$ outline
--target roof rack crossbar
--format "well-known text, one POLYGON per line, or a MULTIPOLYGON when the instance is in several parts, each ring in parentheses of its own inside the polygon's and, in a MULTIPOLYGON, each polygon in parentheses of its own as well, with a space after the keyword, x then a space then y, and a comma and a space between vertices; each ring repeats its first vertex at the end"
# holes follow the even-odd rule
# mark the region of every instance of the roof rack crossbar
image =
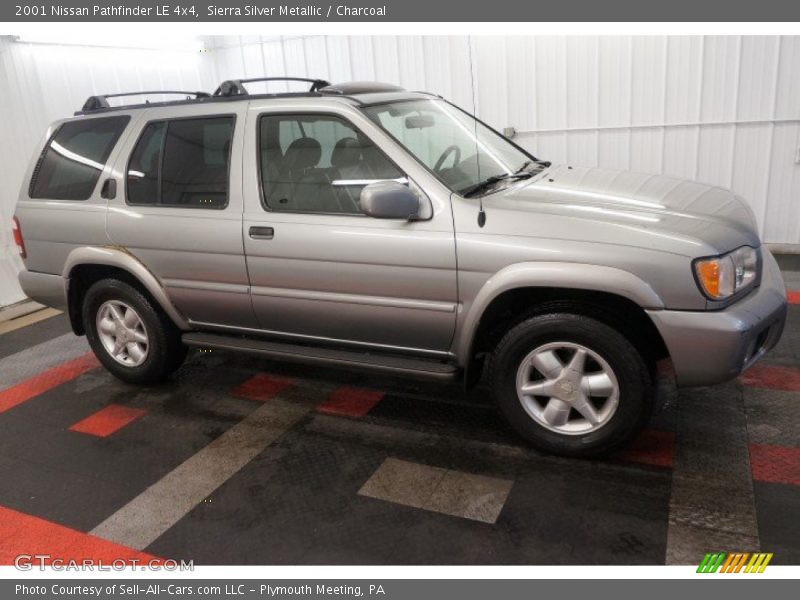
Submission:
POLYGON ((311 84, 309 91, 311 93, 317 92, 321 89, 330 85, 330 83, 322 79, 317 79, 293 77, 261 77, 257 78, 253 78, 230 80, 223 81, 214 93, 214 96, 226 96, 249 95, 249 92, 243 84, 247 83, 262 82, 285 81, 305 82, 311 84))
MULTIPOLYGON (((82 112, 89 112, 101 109, 111 108, 108 102, 108 98, 113 98, 135 96, 158 95, 172 95, 193 96, 196 98, 206 98, 211 96, 207 92, 195 91, 165 90, 154 90, 152 91, 144 91, 119 93, 91 96, 87 99, 82 108, 82 112)), ((133 107, 139 105, 129 105, 133 107)), ((124 107, 114 107, 118 109, 124 107)))

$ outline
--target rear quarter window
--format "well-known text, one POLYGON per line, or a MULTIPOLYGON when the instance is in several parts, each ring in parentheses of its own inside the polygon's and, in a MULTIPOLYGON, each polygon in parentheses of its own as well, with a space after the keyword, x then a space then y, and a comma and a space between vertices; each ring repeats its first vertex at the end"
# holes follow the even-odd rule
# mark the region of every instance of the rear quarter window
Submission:
POLYGON ((130 116, 115 116, 67 122, 61 125, 45 146, 34 171, 29 190, 29 197, 37 199, 78 200, 87 200, 92 194, 114 146, 130 120, 130 116))

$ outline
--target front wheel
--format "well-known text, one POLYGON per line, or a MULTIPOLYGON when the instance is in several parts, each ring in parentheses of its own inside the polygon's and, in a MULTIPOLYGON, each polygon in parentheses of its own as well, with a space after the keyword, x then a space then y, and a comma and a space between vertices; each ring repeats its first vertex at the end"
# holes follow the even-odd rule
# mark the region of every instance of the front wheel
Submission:
POLYGON ((518 324, 506 333, 493 354, 490 370, 495 400, 511 426, 534 446, 547 452, 567 456, 598 456, 624 445, 640 430, 651 413, 652 383, 649 370, 638 351, 622 334, 600 321, 577 314, 554 313, 534 316, 518 324))
POLYGON ((104 367, 118 378, 129 383, 154 383, 162 380, 181 365, 185 358, 188 349, 181 343, 180 333, 166 315, 136 288, 119 279, 106 279, 97 282, 90 287, 84 299, 82 316, 90 346, 104 367))

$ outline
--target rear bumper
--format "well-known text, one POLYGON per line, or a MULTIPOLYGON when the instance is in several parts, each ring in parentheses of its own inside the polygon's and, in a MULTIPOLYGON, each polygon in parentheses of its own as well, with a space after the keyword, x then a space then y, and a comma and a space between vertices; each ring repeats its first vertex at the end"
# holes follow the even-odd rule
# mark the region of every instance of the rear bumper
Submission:
POLYGON ((58 275, 23 270, 19 274, 18 279, 23 292, 31 299, 41 304, 61 310, 67 310, 67 288, 65 280, 62 276, 58 275))
POLYGON ((763 272, 760 286, 744 299, 723 310, 702 312, 690 311, 657 310, 647 311, 664 340, 673 363, 677 384, 681 386, 700 386, 717 384, 730 380, 752 365, 777 344, 783 331, 787 312, 787 304, 784 284, 777 262, 768 250, 762 246, 763 258, 763 272))

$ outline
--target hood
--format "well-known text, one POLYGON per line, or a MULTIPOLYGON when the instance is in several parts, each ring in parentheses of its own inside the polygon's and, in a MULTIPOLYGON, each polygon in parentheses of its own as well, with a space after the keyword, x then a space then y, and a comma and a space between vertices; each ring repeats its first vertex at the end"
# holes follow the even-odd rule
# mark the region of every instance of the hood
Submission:
MULTIPOLYGON (((504 220, 506 225, 516 230, 507 233, 526 235, 521 229, 531 222, 521 216, 527 213, 568 218, 574 227, 562 228, 550 218, 541 219, 540 225, 558 227, 562 234, 553 236, 592 241, 604 241, 660 249, 695 256, 705 253, 723 253, 743 245, 760 246, 754 215, 748 205, 731 191, 705 184, 663 176, 596 168, 553 166, 531 180, 526 180, 484 200, 486 207, 510 212, 504 220)), ((548 232, 536 231, 535 235, 548 235, 548 232)))

